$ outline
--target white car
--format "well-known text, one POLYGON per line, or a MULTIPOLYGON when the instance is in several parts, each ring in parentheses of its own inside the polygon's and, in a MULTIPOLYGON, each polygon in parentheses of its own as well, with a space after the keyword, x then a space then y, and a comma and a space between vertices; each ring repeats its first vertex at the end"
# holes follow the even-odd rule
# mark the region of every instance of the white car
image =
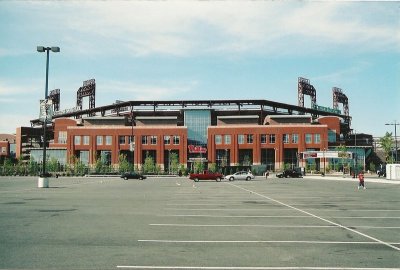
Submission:
POLYGON ((244 180, 248 181, 255 178, 255 177, 251 172, 245 171, 240 171, 230 175, 226 175, 225 178, 226 179, 230 181, 237 180, 244 180))

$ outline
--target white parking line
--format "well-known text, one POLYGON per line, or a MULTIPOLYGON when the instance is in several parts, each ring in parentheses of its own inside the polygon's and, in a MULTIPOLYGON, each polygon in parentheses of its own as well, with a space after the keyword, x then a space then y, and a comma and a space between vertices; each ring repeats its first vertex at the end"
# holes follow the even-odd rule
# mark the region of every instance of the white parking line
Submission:
MULTIPOLYGON (((255 227, 278 228, 340 228, 334 225, 277 225, 243 224, 149 224, 149 226, 155 226, 178 227, 255 227)), ((353 226, 347 226, 349 227, 363 229, 400 229, 400 226, 361 226, 355 225, 353 226)))
POLYGON ((339 227, 357 234, 365 237, 383 245, 385 245, 389 247, 398 251, 400 251, 399 247, 394 246, 394 244, 388 243, 386 242, 358 231, 348 227, 329 220, 311 213, 306 211, 290 205, 279 201, 272 198, 264 195, 245 188, 239 186, 231 183, 225 183, 227 184, 245 191, 259 196, 287 207, 298 211, 302 213, 318 219, 339 227))
MULTIPOLYGON (((311 214, 310 216, 292 215, 209 215, 203 214, 205 215, 199 214, 200 215, 192 214, 177 214, 175 215, 160 215, 158 216, 167 217, 199 217, 220 218, 307 218, 318 217, 311 214)), ((356 217, 346 216, 329 216, 326 218, 345 219, 400 219, 400 217, 384 217, 370 216, 360 217, 354 216, 356 217)), ((319 217, 317 218, 324 219, 323 217, 319 217)))
MULTIPOLYGON (((164 210, 171 211, 280 211, 284 210, 289 211, 294 211, 294 209, 290 209, 268 208, 164 208, 164 210)), ((363 209, 364 212, 382 212, 384 211, 389 212, 393 211, 395 212, 400 211, 400 210, 369 210, 363 209)), ((324 211, 342 211, 343 213, 343 210, 338 209, 334 210, 330 209, 328 209, 324 211)), ((359 210, 353 209, 355 210, 350 210, 353 211, 361 211, 359 210)), ((400 218, 400 217, 389 217, 392 218, 400 218)), ((382 217, 380 218, 384 218, 386 217, 382 217)), ((319 209, 314 209, 317 210, 319 209)))
MULTIPOLYGON (((274 243, 283 244, 287 243, 291 244, 295 243, 306 244, 347 244, 345 245, 352 244, 378 245, 382 243, 375 241, 311 241, 281 240, 169 240, 163 239, 165 240, 159 239, 139 239, 138 242, 161 243, 274 243)), ((400 243, 385 243, 388 245, 396 245, 400 244, 400 243)))
POLYGON ((212 267, 182 266, 116 266, 117 268, 132 269, 187 269, 192 270, 190 269, 207 270, 399 270, 399 268, 368 268, 364 267, 360 268, 354 267, 291 267, 235 267, 212 267))
MULTIPOLYGON (((344 212, 342 211, 351 212, 400 212, 400 209, 344 209, 331 209, 309 208, 305 208, 302 210, 311 211, 336 212, 344 212)), ((258 207, 260 208, 252 209, 241 209, 241 210, 253 210, 253 211, 257 210, 268 211, 293 211, 293 209, 283 208, 273 207, 275 208, 258 207)), ((167 204, 167 206, 221 206, 221 204, 167 204)), ((172 208, 165 208, 165 210, 196 210, 194 211, 203 210, 216 210, 218 209, 208 208, 179 208, 176 207, 172 208)), ((218 208, 222 211, 223 211, 227 208, 218 208)), ((237 209, 227 209, 230 210, 240 210, 240 207, 237 209)), ((241 204, 236 204, 239 205, 243 205, 241 204)))
POLYGON ((279 215, 281 216, 275 215, 237 215, 233 216, 225 215, 205 215, 185 214, 177 214, 175 215, 161 215, 159 216, 166 217, 201 217, 220 218, 311 218, 311 216, 289 215, 279 215))
POLYGON ((149 226, 166 226, 175 227, 173 226, 180 227, 259 227, 278 228, 337 228, 337 226, 331 225, 268 225, 248 224, 149 224, 149 226))

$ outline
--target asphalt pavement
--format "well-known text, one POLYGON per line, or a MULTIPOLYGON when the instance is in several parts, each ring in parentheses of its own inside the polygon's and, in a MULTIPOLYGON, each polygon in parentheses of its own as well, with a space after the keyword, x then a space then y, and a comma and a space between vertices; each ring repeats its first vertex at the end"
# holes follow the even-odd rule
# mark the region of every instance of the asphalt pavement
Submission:
POLYGON ((275 270, 284 269, 321 270, 330 269, 353 270, 364 269, 385 270, 400 269, 400 186, 388 184, 366 178, 367 190, 356 190, 356 179, 310 176, 300 179, 285 179, 256 177, 253 181, 201 181, 196 183, 183 177, 167 178, 149 178, 145 180, 122 180, 118 178, 66 178, 50 179, 50 188, 37 188, 37 177, 0 177, 0 269, 216 269, 275 270))

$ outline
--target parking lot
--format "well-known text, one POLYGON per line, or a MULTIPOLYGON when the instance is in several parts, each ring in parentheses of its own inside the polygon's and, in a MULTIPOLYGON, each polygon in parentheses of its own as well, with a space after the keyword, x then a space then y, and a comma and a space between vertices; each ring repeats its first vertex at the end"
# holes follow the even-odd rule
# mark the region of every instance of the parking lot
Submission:
POLYGON ((366 181, 367 190, 357 190, 357 181, 336 181, 318 177, 299 179, 257 178, 251 181, 206 181, 194 182, 185 178, 149 178, 145 180, 122 180, 118 178, 59 178, 50 180, 50 189, 36 189, 37 177, 0 177, 0 269, 264 269, 400 269, 400 185, 366 181))

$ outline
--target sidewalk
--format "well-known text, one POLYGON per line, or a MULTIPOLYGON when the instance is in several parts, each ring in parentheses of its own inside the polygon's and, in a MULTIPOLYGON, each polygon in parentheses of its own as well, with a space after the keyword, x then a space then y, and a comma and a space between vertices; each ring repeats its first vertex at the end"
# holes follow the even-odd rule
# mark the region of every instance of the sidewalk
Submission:
MULTIPOLYGON (((347 181, 352 181, 350 182, 358 181, 358 178, 352 178, 352 176, 346 175, 345 176, 341 175, 327 175, 323 176, 319 175, 307 175, 302 177, 305 179, 316 180, 326 180, 347 181)), ((366 173, 365 177, 365 181, 366 183, 371 182, 377 183, 394 184, 400 184, 400 180, 387 180, 386 178, 375 176, 377 175, 367 175, 366 173)))

